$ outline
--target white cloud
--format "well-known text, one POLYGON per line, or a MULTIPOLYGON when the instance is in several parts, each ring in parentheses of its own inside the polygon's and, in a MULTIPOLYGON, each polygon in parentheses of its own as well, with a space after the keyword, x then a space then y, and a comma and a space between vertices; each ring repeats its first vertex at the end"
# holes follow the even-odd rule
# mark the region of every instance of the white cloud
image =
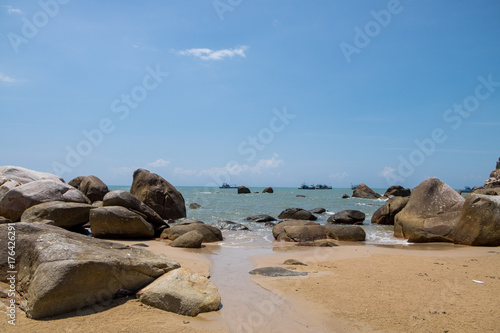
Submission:
POLYGON ((111 172, 112 171, 114 175, 120 176, 127 175, 131 175, 138 169, 135 167, 120 167, 116 168, 111 168, 111 172))
POLYGON ((387 178, 393 176, 394 176, 394 172, 396 171, 394 168, 386 166, 379 174, 381 176, 387 178))
POLYGON ((188 56, 193 56, 202 60, 221 60, 228 57, 231 58, 235 56, 239 56, 244 58, 246 57, 245 52, 248 48, 248 46, 242 46, 235 49, 229 49, 213 50, 206 48, 197 48, 189 49, 182 51, 178 52, 179 55, 188 56))
POLYGON ((147 164, 146 166, 152 168, 156 168, 165 167, 169 165, 170 163, 170 161, 167 161, 163 159, 159 159, 155 161, 147 164))
POLYGON ((341 181, 347 179, 349 176, 349 174, 344 171, 340 173, 340 172, 333 174, 330 175, 330 178, 337 181, 341 181))
POLYGON ((6 8, 9 15, 10 14, 23 14, 23 13, 20 9, 16 8, 11 7, 13 6, 7 5, 3 5, 2 7, 6 8))
POLYGON ((16 80, 0 72, 0 82, 8 83, 12 83, 16 82, 16 80))

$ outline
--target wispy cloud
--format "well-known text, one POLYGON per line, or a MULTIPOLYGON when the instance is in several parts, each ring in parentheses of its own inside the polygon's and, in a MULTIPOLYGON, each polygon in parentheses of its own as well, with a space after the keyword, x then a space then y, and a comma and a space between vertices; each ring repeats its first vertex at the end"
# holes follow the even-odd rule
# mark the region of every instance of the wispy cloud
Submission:
POLYGON ((14 83, 18 80, 16 80, 0 72, 0 82, 9 83, 14 83))
POLYGON ((143 44, 139 42, 135 42, 131 44, 131 47, 139 50, 148 51, 157 51, 157 49, 153 47, 146 45, 143 44))
POLYGON ((234 49, 229 49, 213 50, 206 48, 197 48, 189 49, 177 52, 179 55, 188 56, 192 56, 199 59, 204 60, 221 60, 225 58, 231 58, 235 56, 239 56, 245 58, 246 56, 245 51, 250 47, 246 46, 242 46, 234 49))
POLYGON ((386 166, 379 174, 381 176, 385 178, 389 178, 393 176, 394 176, 396 170, 394 168, 386 166))
POLYGON ((344 171, 345 172, 341 172, 335 173, 330 175, 330 178, 337 181, 341 181, 347 179, 349 176, 349 174, 344 171))
POLYGON ((19 8, 15 8, 9 5, 3 5, 2 7, 7 9, 8 14, 23 14, 23 13, 19 8))
POLYGON ((146 166, 152 168, 156 168, 165 167, 169 165, 170 163, 170 161, 167 161, 163 159, 159 159, 155 161, 147 164, 146 166))

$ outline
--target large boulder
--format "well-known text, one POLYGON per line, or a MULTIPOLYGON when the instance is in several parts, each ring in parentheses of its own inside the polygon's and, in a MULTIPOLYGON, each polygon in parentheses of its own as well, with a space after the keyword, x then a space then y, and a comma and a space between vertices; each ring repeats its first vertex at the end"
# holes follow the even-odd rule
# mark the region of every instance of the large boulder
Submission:
POLYGON ((299 241, 303 238, 307 238, 310 240, 326 238, 324 231, 319 231, 318 227, 323 227, 316 223, 311 221, 297 220, 288 220, 279 223, 273 227, 273 230, 272 230, 274 238, 279 241, 299 241), (301 233, 305 234, 301 237, 301 233))
POLYGON ((160 176, 143 169, 137 169, 133 175, 133 182, 129 193, 131 193, 148 206, 152 208, 163 219, 177 219, 186 217, 186 212, 185 201, 182 195, 175 187, 160 176))
POLYGON ((240 194, 249 194, 251 193, 250 189, 246 188, 248 187, 243 186, 239 186, 237 189, 237 193, 240 194))
POLYGON ((221 297, 216 287, 209 279, 202 275, 183 268, 179 268, 165 274, 143 289, 138 292, 137 296, 142 303, 167 311, 187 316, 195 316, 201 313, 219 310, 221 303, 221 297))
POLYGON ((281 219, 305 220, 313 221, 317 220, 317 217, 310 212, 301 208, 287 208, 279 214, 278 218, 281 219))
POLYGON ((337 213, 333 215, 328 218, 327 222, 333 224, 360 224, 364 221, 366 216, 363 212, 356 210, 344 210, 342 211, 337 213))
POLYGON ((32 222, 51 221, 56 226, 68 229, 84 225, 89 222, 90 209, 96 208, 89 204, 69 202, 53 201, 39 204, 31 207, 24 211, 20 219, 21 222, 32 222))
POLYGON ((399 185, 396 185, 389 187, 385 193, 384 192, 384 197, 398 196, 405 197, 409 197, 411 194, 411 190, 407 188, 408 189, 406 189, 399 185))
POLYGON ((54 201, 59 201, 85 203, 91 203, 85 195, 75 188, 59 180, 49 179, 42 179, 33 181, 11 188, 0 200, 0 215, 12 220, 13 221, 18 221, 25 210, 32 206, 45 202, 54 201))
POLYGON ((169 245, 173 247, 190 248, 200 248, 202 244, 203 240, 203 235, 199 232, 196 230, 192 230, 176 238, 176 239, 169 245))
POLYGON ((99 201, 103 201, 104 196, 109 192, 109 190, 106 184, 96 176, 91 175, 84 177, 81 176, 76 178, 69 182, 70 185, 77 188, 88 197, 91 202, 99 201))
POLYGON ((487 189, 496 188, 498 189, 500 186, 500 169, 496 169, 491 172, 489 177, 486 181, 483 187, 487 189))
POLYGON ((0 169, 0 184, 2 179, 7 180, 15 181, 20 185, 39 180, 48 179, 56 181, 64 182, 63 179, 53 174, 27 169, 22 167, 14 166, 2 166, 0 169))
POLYGON ((453 189, 449 186, 436 178, 429 178, 414 189, 407 204, 395 217, 394 235, 397 237, 407 238, 409 242, 421 243, 422 242, 453 242, 451 234, 458 220, 465 199, 453 189))
POLYGON ((111 206, 120 206, 134 210, 139 212, 145 215, 148 222, 150 222, 157 226, 167 225, 165 221, 151 208, 138 199, 138 198, 129 192, 120 190, 108 192, 104 197, 102 207, 111 206))
POLYGON ((381 198, 381 195, 375 192, 369 187, 365 184, 363 183, 358 185, 356 189, 354 189, 352 197, 355 197, 369 199, 376 199, 381 198))
MULTIPOLYGON (((22 296, 21 307, 29 318, 39 319, 74 311, 102 302, 107 302, 116 297, 119 291, 135 292, 170 270, 178 268, 179 264, 162 255, 156 255, 146 250, 95 239, 52 226, 38 223, 21 223, 15 224, 16 240, 16 256, 15 269, 9 268, 7 259, 0 261, 0 281, 7 282, 8 271, 17 270, 16 288, 18 295, 22 296)), ((0 257, 8 258, 8 242, 2 241, 0 245, 0 257)), ((4 241, 10 228, 6 223, 0 226, 0 236, 4 241)))
POLYGON ((332 225, 323 225, 327 239, 328 238, 335 239, 342 241, 364 241, 366 238, 366 234, 363 228, 359 226, 332 225))
POLYGON ((378 209, 372 216, 371 221, 373 223, 384 225, 394 225, 394 220, 396 215, 405 207, 409 200, 409 197, 402 197, 400 196, 389 199, 387 203, 383 206, 378 209))
POLYGON ((500 197, 474 194, 471 194, 467 196, 461 212, 460 217, 457 223, 452 237, 455 243, 479 246, 500 246, 500 197))
POLYGON ((203 243, 214 242, 218 242, 224 240, 221 231, 217 228, 213 226, 205 224, 200 221, 194 221, 186 224, 176 225, 164 230, 159 238, 174 240, 186 233, 195 230, 199 232, 203 237, 203 243))
POLYGON ((120 206, 108 206, 93 209, 90 213, 90 224, 93 237, 100 238, 152 238, 155 233, 153 226, 144 219, 139 213, 120 206))

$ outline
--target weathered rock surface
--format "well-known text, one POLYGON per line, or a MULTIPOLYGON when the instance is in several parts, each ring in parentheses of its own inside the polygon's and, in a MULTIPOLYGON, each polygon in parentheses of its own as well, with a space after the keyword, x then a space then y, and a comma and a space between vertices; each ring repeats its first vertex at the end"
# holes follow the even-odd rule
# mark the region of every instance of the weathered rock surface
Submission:
POLYGON ((34 181, 47 179, 57 181, 64 182, 63 179, 53 174, 31 170, 26 168, 15 166, 2 166, 0 169, 0 186, 2 181, 3 180, 12 180, 20 185, 28 183, 34 181))
POLYGON ((321 214, 326 212, 326 209, 325 208, 317 207, 319 208, 315 208, 311 210, 309 210, 309 211, 314 214, 321 214))
POLYGON ((277 221, 277 219, 269 215, 265 214, 261 214, 259 215, 251 216, 246 218, 245 220, 252 221, 260 223, 266 222, 270 222, 277 221))
POLYGON ((333 224, 361 224, 365 219, 365 215, 363 212, 356 210, 344 210, 333 215, 328 218, 327 222, 333 224))
POLYGON ((251 271, 249 273, 253 275, 259 275, 271 277, 275 277, 296 276, 305 276, 309 274, 306 272, 299 272, 290 270, 280 267, 264 267, 262 268, 258 268, 251 271))
POLYGON ((325 231, 326 237, 332 239, 336 239, 340 241, 364 241, 366 238, 366 234, 363 228, 359 226, 332 225, 323 225, 325 231))
POLYGON ((119 206, 131 209, 141 213, 145 215, 148 222, 150 222, 156 226, 163 226, 167 224, 154 210, 145 204, 132 194, 126 191, 118 190, 109 192, 104 196, 102 207, 115 206, 119 206))
POLYGON ((238 194, 249 194, 251 193, 250 189, 246 188, 248 187, 242 186, 238 186, 237 191, 238 194))
POLYGON ((155 211, 163 219, 173 219, 173 220, 186 217, 186 212, 185 201, 181 193, 171 184, 160 176, 143 169, 139 169, 134 172, 133 181, 130 192, 140 200, 155 211))
POLYGON ((358 185, 356 189, 354 189, 352 197, 355 197, 369 199, 377 199, 381 197, 381 195, 375 192, 369 187, 367 185, 362 183, 358 185))
POLYGON ((287 208, 279 214, 278 218, 281 219, 305 220, 313 221, 317 220, 317 217, 313 215, 310 211, 305 210, 301 208, 287 208))
POLYGON ((20 219, 21 222, 29 222, 52 221, 54 225, 60 227, 68 229, 84 225, 89 222, 89 218, 90 210, 96 207, 89 204, 57 201, 52 201, 39 204, 31 207, 24 211, 20 219))
POLYGON ((474 191, 473 194, 478 194, 495 196, 499 196, 500 194, 500 187, 494 187, 492 188, 480 188, 474 191))
POLYGON ((384 225, 394 225, 394 220, 396 215, 405 207, 409 200, 409 197, 396 197, 389 199, 386 204, 380 208, 372 215, 371 222, 374 223, 384 225))
POLYGON ((98 201, 103 201, 104 196, 110 191, 107 186, 102 180, 95 176, 91 175, 92 176, 80 176, 76 178, 69 182, 70 185, 77 188, 88 197, 91 202, 98 201))
POLYGON ((212 226, 217 228, 221 230, 250 230, 245 225, 238 223, 230 221, 218 221, 211 224, 212 226))
POLYGON ((173 247, 192 248, 200 248, 202 244, 203 240, 203 235, 199 232, 196 230, 192 230, 176 238, 176 239, 169 245, 173 247))
POLYGON ((174 240, 180 236, 190 231, 195 230, 203 235, 203 243, 215 242, 222 241, 223 237, 221 231, 217 228, 213 226, 205 224, 200 221, 197 221, 186 224, 176 225, 164 230, 161 235, 161 239, 167 239, 174 240))
POLYGON ((90 224, 93 237, 100 238, 151 238, 154 236, 155 232, 152 224, 148 223, 139 213, 120 206, 109 206, 92 209, 90 213, 90 224))
POLYGON ((91 203, 85 195, 75 188, 59 180, 49 179, 42 179, 33 181, 11 188, 0 200, 0 215, 12 220, 13 221, 18 221, 24 211, 30 207, 44 202, 55 201, 59 201, 85 203, 91 203))
POLYGON ((297 265, 308 266, 308 265, 302 262, 295 259, 288 259, 283 262, 283 265, 297 265))
POLYGON ((390 198, 388 197, 394 196, 409 197, 411 194, 411 190, 407 188, 408 189, 403 188, 403 187, 398 185, 394 185, 394 186, 389 187, 385 193, 384 196, 390 198))
MULTIPOLYGON (((309 233, 307 233, 307 237, 311 237, 311 234, 315 234, 319 231, 317 227, 321 227, 319 224, 314 222, 301 220, 288 220, 279 223, 273 227, 273 230, 272 230, 274 238, 279 241, 294 241, 291 236, 296 236, 296 234, 299 230, 306 231, 304 228, 312 227, 314 229, 309 233), (297 229, 289 229, 287 230, 294 233, 294 235, 288 235, 285 228, 295 227, 297 229)), ((327 238, 323 230, 323 238, 327 238)), ((300 240, 300 236, 296 239, 300 240)))
POLYGON ((274 191, 272 187, 267 187, 261 192, 264 193, 274 193, 274 191))
POLYGON ((207 278, 199 274, 183 268, 179 268, 165 274, 146 287, 138 292, 137 296, 142 303, 167 311, 187 316, 196 316, 200 313, 214 311, 219 309, 221 302, 221 297, 215 285, 207 278))
POLYGON ((500 246, 500 197, 474 194, 471 194, 467 196, 461 212, 460 217, 453 232, 452 237, 455 243, 478 246, 500 246))
POLYGON ((491 172, 489 177, 486 181, 483 187, 488 189, 493 188, 499 188, 500 186, 500 169, 496 169, 491 172))
MULTIPOLYGON (((17 291, 23 298, 21 306, 29 318, 38 319, 74 311, 115 298, 120 289, 135 292, 166 272, 179 267, 179 264, 162 255, 156 255, 146 250, 100 240, 67 231, 61 228, 37 223, 21 223, 15 224, 16 236, 16 249, 17 291)), ((1 260, 0 265, 0 281, 7 282, 8 260, 1 260)), ((0 257, 7 258, 7 242, 1 241, 0 246, 0 257)), ((0 225, 0 239, 7 239, 8 225, 0 225)))
POLYGON ((410 198, 407 204, 395 217, 394 235, 397 237, 407 238, 409 242, 453 242, 451 234, 458 220, 465 199, 449 186, 436 178, 429 178, 423 182, 413 190, 410 198))

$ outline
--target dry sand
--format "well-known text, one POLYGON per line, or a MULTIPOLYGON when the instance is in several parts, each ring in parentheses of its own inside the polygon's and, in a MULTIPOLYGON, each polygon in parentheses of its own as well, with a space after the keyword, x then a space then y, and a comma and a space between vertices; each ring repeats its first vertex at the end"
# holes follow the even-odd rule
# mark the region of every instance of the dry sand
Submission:
POLYGON ((234 248, 211 245, 199 250, 174 249, 159 241, 146 241, 148 249, 156 253, 164 253, 184 266, 205 275, 212 274, 211 279, 218 286, 224 306, 220 311, 201 314, 194 318, 181 316, 142 305, 135 299, 117 299, 108 304, 92 306, 85 313, 72 313, 44 320, 30 320, 18 309, 15 328, 8 324, 6 315, 0 322, 0 332, 253 332, 475 332, 498 332, 500 325, 499 299, 500 295, 500 248, 485 248, 458 246, 447 244, 423 244, 398 248, 345 243, 333 248, 299 248, 276 242, 273 250, 260 248, 234 248), (280 266, 310 273, 305 277, 260 277, 247 274, 253 267, 280 266), (282 266, 283 261, 290 258, 301 260, 309 266, 282 266), (472 280, 485 282, 480 285, 472 280), (251 262, 247 258, 252 255, 251 262))

